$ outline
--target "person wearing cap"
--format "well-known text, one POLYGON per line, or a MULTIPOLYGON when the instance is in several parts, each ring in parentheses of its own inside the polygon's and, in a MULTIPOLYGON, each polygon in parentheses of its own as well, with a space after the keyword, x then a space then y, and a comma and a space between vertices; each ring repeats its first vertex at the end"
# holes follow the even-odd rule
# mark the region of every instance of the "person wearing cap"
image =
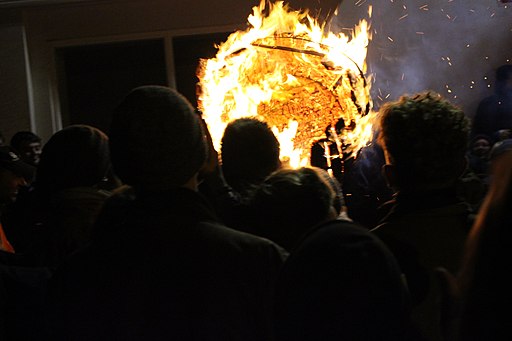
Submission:
MULTIPOLYGON (((23 162, 13 150, 12 148, 5 146, 0 146, 0 207, 15 201, 18 194, 19 189, 27 184, 26 179, 32 176, 33 170, 31 166, 23 162)), ((0 222, 0 250, 5 252, 14 253, 14 249, 8 240, 0 222)))
POLYGON ((125 190, 118 192, 108 199, 97 221, 92 243, 64 262, 55 274, 49 293, 49 327, 51 340, 87 339, 93 340, 270 340, 272 296, 274 282, 287 253, 271 241, 228 228, 218 221, 209 203, 198 191, 198 175, 202 173, 210 154, 215 156, 199 117, 187 100, 175 90, 160 86, 142 86, 131 91, 114 111, 109 131, 109 140, 113 169, 125 185, 125 190))

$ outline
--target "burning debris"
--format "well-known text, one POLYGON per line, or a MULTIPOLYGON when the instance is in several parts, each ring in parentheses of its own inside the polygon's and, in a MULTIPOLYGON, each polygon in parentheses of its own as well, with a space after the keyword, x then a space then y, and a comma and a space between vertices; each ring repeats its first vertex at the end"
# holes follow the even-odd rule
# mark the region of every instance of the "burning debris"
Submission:
POLYGON ((281 157, 295 167, 309 163, 309 154, 312 144, 325 136, 326 127, 333 126, 341 119, 350 126, 342 130, 341 136, 336 136, 338 144, 344 143, 345 148, 356 150, 363 146, 371 136, 369 83, 364 75, 365 69, 366 48, 369 40, 369 27, 365 21, 361 21, 351 38, 344 35, 325 31, 325 26, 320 24, 305 11, 292 11, 282 2, 270 3, 267 8, 263 0, 259 7, 255 7, 248 19, 251 26, 247 31, 233 33, 219 47, 215 58, 202 60, 198 71, 199 83, 199 106, 209 127, 214 142, 218 148, 225 127, 230 121, 242 117, 256 117, 266 122, 272 127, 281 144, 281 157))

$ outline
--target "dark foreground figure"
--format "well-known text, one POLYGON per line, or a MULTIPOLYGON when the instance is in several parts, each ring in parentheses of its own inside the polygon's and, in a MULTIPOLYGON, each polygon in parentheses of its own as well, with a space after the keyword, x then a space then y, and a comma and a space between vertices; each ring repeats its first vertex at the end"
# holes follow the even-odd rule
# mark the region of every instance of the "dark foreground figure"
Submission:
POLYGON ((399 268, 393 256, 383 243, 366 229, 348 221, 335 220, 320 225, 311 231, 288 258, 279 279, 276 292, 275 324, 276 339, 281 341, 332 340, 418 340, 418 334, 411 329, 409 297, 399 268))
POLYGON ((208 204, 197 191, 197 177, 207 158, 208 145, 199 119, 188 102, 178 93, 166 87, 146 86, 133 90, 115 111, 110 132, 112 163, 121 180, 132 187, 111 197, 99 218, 92 245, 74 256, 57 271, 51 285, 50 300, 50 339, 56 340, 271 340, 271 310, 274 281, 284 259, 282 249, 270 241, 227 228, 217 221, 208 204))

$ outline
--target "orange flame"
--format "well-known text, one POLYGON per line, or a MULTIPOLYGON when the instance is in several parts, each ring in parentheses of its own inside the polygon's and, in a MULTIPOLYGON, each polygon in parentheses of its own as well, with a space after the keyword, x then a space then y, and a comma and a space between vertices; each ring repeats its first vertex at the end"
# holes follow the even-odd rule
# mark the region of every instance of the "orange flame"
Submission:
POLYGON ((255 8, 248 18, 250 29, 232 33, 224 43, 220 44, 215 58, 201 61, 198 72, 199 82, 199 107, 209 128, 215 147, 219 150, 224 129, 229 122, 242 117, 256 117, 268 123, 280 142, 282 160, 286 160, 293 168, 309 164, 309 154, 312 143, 324 137, 327 127, 332 126, 341 118, 351 127, 343 130, 337 144, 341 143, 351 151, 357 151, 370 140, 372 128, 371 121, 371 100, 369 94, 369 81, 364 77, 366 50, 370 38, 369 26, 365 20, 361 20, 350 38, 345 35, 324 31, 325 27, 309 16, 308 11, 293 11, 281 1, 268 4, 267 11, 264 0, 255 8))

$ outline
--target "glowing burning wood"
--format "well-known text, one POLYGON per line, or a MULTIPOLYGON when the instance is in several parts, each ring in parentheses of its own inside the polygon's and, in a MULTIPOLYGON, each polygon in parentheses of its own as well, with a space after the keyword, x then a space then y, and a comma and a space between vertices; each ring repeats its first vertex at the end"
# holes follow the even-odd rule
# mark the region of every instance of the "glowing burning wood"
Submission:
POLYGON ((222 135, 227 123, 241 117, 257 117, 270 125, 280 141, 282 159, 287 159, 292 167, 308 164, 310 148, 313 142, 324 137, 326 128, 333 125, 341 118, 352 127, 345 130, 336 142, 348 145, 350 150, 357 150, 365 144, 371 136, 369 83, 364 77, 366 50, 369 39, 369 27, 363 19, 355 29, 352 37, 324 31, 324 26, 308 15, 307 11, 292 11, 282 2, 269 4, 267 10, 263 0, 248 18, 251 27, 246 31, 233 32, 219 47, 215 58, 202 60, 198 71, 199 83, 199 106, 209 127, 215 146, 219 148, 222 135))

